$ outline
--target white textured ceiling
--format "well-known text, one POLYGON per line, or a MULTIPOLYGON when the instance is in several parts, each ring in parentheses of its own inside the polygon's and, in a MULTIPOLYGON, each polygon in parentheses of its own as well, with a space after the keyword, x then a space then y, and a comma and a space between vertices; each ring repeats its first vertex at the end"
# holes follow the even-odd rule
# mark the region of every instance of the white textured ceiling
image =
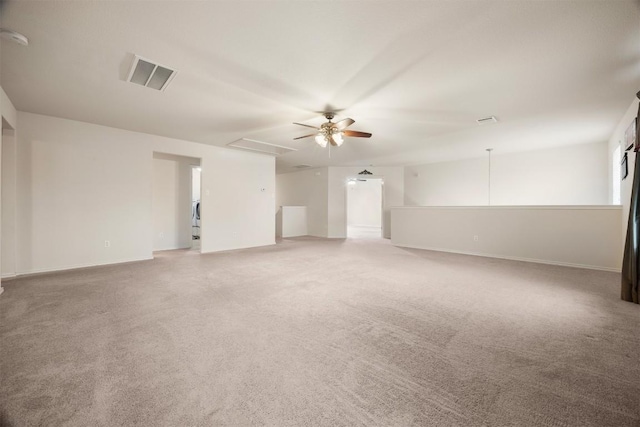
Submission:
POLYGON ((243 137, 299 148, 277 158, 279 172, 297 165, 401 165, 480 156, 491 146, 498 153, 607 140, 640 87, 640 13, 637 1, 580 1, 203 1, 21 1, 4 3, 1 26, 23 33, 31 40, 28 47, 1 41, 1 84, 19 110, 222 146, 243 137), (357 122, 350 128, 374 133, 371 139, 348 138, 342 147, 330 151, 317 147, 311 138, 293 142, 293 137, 309 133, 293 121, 317 125, 324 121, 318 111, 339 110, 336 120, 350 116, 357 122), (179 70, 178 75, 164 93, 125 82, 134 53, 179 70), (498 124, 478 126, 474 119, 492 115, 499 117, 498 124))

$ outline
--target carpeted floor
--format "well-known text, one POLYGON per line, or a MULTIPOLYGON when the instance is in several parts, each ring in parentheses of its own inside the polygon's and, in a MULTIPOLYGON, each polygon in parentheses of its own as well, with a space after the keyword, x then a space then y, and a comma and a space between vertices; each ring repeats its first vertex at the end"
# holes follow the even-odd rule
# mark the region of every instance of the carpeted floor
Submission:
POLYGON ((6 282, 0 301, 0 413, 5 426, 90 426, 140 425, 145 426, 413 426, 640 426, 640 306, 619 300, 619 274, 398 248, 381 239, 334 240, 299 238, 284 240, 276 246, 207 255, 186 251, 162 252, 152 261, 42 275, 6 282))
POLYGON ((351 238, 364 239, 382 239, 382 232, 381 227, 362 226, 351 225, 347 227, 347 235, 351 240, 351 238))

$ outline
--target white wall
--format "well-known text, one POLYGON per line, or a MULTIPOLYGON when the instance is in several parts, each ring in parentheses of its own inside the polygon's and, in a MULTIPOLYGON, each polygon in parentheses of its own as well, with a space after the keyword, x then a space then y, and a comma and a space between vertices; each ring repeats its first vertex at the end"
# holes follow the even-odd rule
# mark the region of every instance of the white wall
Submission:
POLYGON ((312 169, 291 173, 277 175, 276 180, 276 202, 277 206, 307 206, 307 231, 309 235, 319 237, 327 237, 328 227, 328 168, 320 168, 318 169, 312 169))
POLYGON ((380 179, 360 180, 356 179, 349 182, 347 186, 347 222, 349 226, 361 226, 376 227, 380 228, 382 225, 382 187, 380 179))
POLYGON ((200 200, 201 196, 201 171, 197 168, 192 168, 191 174, 192 186, 192 202, 200 200))
MULTIPOLYGON (((599 205, 609 203, 607 143, 601 143, 576 145, 551 149, 502 154, 493 151, 491 161, 491 205, 599 205)), ((489 204, 488 155, 480 158, 449 162, 405 167, 405 204, 413 206, 470 206, 485 205, 489 204)))
POLYGON ((478 255, 501 258, 620 271, 622 261, 621 206, 532 206, 504 207, 407 207, 392 209, 392 224, 393 228, 392 243, 399 246, 478 255))
POLYGON ((0 112, 2 116, 8 123, 12 129, 17 130, 17 111, 13 105, 11 101, 1 86, 0 88, 0 112))
MULTIPOLYGON (((357 178, 363 167, 330 167, 329 172, 328 237, 339 238, 347 238, 347 212, 346 199, 347 183, 350 178, 357 178)), ((383 212, 382 229, 383 237, 391 238, 391 207, 404 205, 404 167, 367 167, 366 169, 373 174, 367 178, 382 178, 384 183, 383 187, 383 212)))
MULTIPOLYGON (((0 86, 0 122, 2 122, 2 128, 6 127, 4 123, 6 121, 7 126, 14 130, 13 137, 17 137, 17 112, 4 90, 0 86)), ((2 211, 4 210, 11 209, 11 206, 2 206, 2 196, 0 188, 0 241, 4 241, 4 236, 1 228, 4 221, 2 221, 2 211)), ((0 266, 3 266, 2 247, 3 245, 0 245, 0 266)), ((2 145, 2 131, 0 131, 0 148, 2 145)), ((0 152, 0 174, 1 170, 2 161, 1 156, 1 149, 0 152)), ((3 291, 3 289, 0 282, 0 295, 3 291)))
POLYGON ((153 151, 202 159, 202 252, 209 252, 273 244, 275 231, 274 219, 275 209, 275 162, 273 157, 73 121, 28 113, 19 112, 20 131, 18 135, 17 188, 18 244, 17 273, 28 273, 152 258, 153 245, 152 185, 153 181, 153 151), (110 240, 111 248, 104 248, 104 240, 110 240))
MULTIPOLYGON (((621 189, 622 219, 622 233, 625 237, 627 229, 632 187, 635 168, 635 163, 636 153, 632 150, 628 152, 628 175, 626 179, 621 182, 621 189)), ((609 164, 611 164, 613 152, 618 144, 622 142, 622 150, 624 150, 624 134, 627 128, 638 113, 638 106, 640 101, 636 98, 632 102, 625 114, 621 119, 610 139, 608 143, 609 164)), ((609 197, 611 197, 611 192, 612 182, 611 173, 609 173, 609 197)), ((624 246, 624 239, 621 244, 624 246)))
POLYGON ((276 226, 277 236, 286 238, 289 237, 304 236, 308 235, 308 231, 307 206, 281 206, 278 212, 278 223, 276 226))
POLYGON ((192 166, 199 166, 200 160, 196 159, 159 153, 153 153, 153 197, 152 201, 153 219, 153 251, 192 247, 192 166))
MULTIPOLYGON (((313 236, 335 238, 346 238, 347 226, 347 182, 349 178, 356 178, 363 167, 329 167, 277 175, 277 205, 293 205, 308 206, 308 233, 313 236)), ((403 206, 404 176, 402 167, 367 167, 374 175, 369 178, 380 178, 384 180, 383 199, 383 236, 390 239, 390 210, 392 206, 403 206)))
POLYGON ((467 206, 486 205, 488 201, 488 164, 486 159, 466 159, 458 161, 409 166, 405 166, 405 187, 404 204, 411 206, 450 206, 463 205, 467 206))
POLYGON ((1 181, 1 196, 3 202, 1 206, 1 228, 2 232, 1 243, 1 269, 3 278, 15 276, 16 266, 15 260, 16 250, 16 150, 15 130, 5 130, 2 132, 1 181))

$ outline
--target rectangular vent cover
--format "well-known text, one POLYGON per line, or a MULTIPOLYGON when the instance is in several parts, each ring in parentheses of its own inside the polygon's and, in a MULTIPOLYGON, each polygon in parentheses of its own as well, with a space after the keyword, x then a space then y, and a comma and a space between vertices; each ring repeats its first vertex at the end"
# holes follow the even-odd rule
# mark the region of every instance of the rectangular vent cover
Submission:
POLYGON ((486 124, 495 123, 498 121, 496 117, 494 116, 489 116, 491 117, 480 118, 482 119, 477 119, 476 122, 480 125, 486 124))
POLYGON ((297 151, 296 149, 260 141, 246 138, 242 138, 227 144, 229 147, 238 148, 269 154, 277 156, 283 154, 293 151, 297 151))
POLYGON ((126 81, 161 91, 164 91, 169 84, 173 79, 177 73, 177 71, 141 57, 137 55, 135 55, 130 72, 126 81))
POLYGON ((312 167, 310 166, 312 165, 305 164, 302 164, 294 166, 294 168, 299 169, 304 169, 312 167))

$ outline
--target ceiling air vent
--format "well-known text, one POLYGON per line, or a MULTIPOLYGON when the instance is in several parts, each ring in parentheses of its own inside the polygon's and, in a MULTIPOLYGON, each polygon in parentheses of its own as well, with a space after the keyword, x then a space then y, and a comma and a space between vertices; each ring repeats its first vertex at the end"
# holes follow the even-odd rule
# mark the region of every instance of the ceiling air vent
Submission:
POLYGON ((277 156, 283 154, 293 151, 297 151, 296 149, 260 141, 246 138, 242 138, 227 144, 230 147, 243 149, 263 153, 277 156))
POLYGON ((135 56, 127 81, 161 91, 164 91, 169 84, 173 79, 177 73, 177 71, 151 61, 136 55, 135 56))
POLYGON ((495 123, 498 121, 496 117, 494 116, 489 116, 491 117, 480 118, 482 119, 477 119, 476 122, 480 125, 486 124, 495 123))
POLYGON ((304 169, 312 167, 311 165, 307 164, 302 164, 294 166, 294 168, 299 169, 304 169))

